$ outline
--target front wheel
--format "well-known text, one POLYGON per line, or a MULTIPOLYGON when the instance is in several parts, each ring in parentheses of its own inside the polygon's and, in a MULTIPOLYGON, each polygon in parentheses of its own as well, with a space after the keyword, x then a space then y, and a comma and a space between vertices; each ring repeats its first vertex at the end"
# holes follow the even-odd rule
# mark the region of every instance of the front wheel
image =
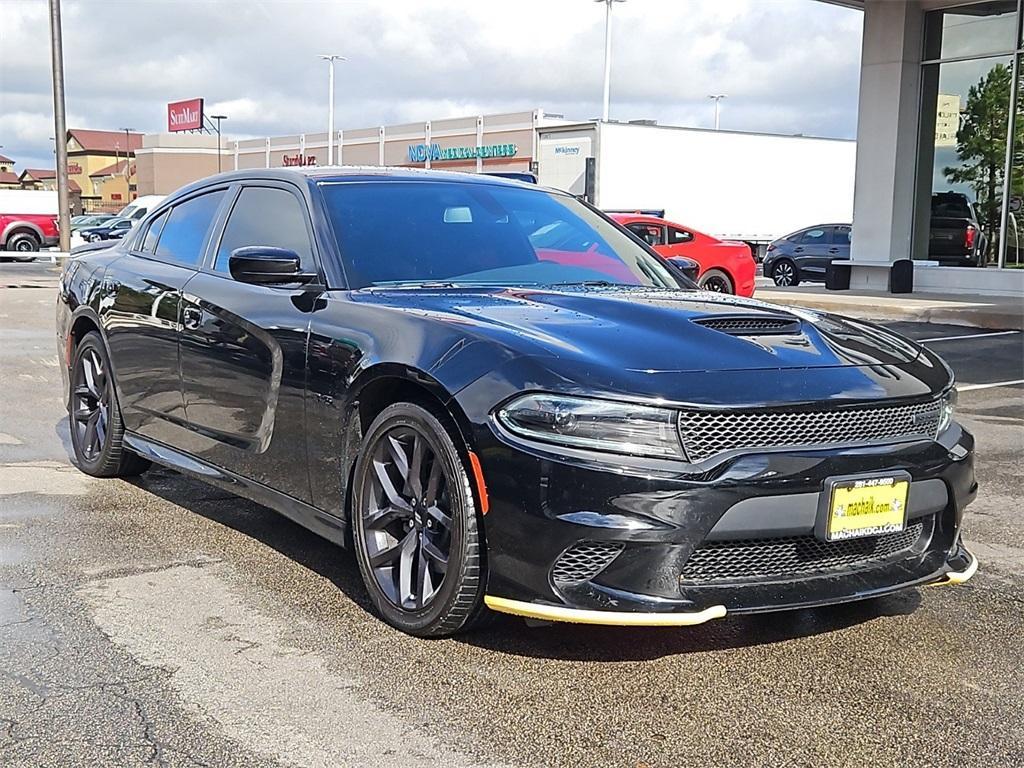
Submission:
POLYGON ((699 286, 705 290, 722 293, 731 294, 736 293, 731 279, 724 271, 717 269, 708 269, 700 278, 698 282, 699 286))
POLYGON ((97 477, 126 477, 138 475, 151 466, 148 461, 133 453, 123 443, 124 429, 107 354, 101 338, 96 332, 90 332, 83 337, 76 348, 70 379, 69 415, 72 445, 77 465, 87 474, 97 477))
POLYGON ((361 575, 378 614, 391 625, 410 634, 423 637, 448 636, 469 628, 483 611, 484 573, 476 508, 468 474, 450 434, 432 413, 413 403, 397 403, 386 408, 371 424, 362 443, 354 475, 352 515, 353 540, 361 575))

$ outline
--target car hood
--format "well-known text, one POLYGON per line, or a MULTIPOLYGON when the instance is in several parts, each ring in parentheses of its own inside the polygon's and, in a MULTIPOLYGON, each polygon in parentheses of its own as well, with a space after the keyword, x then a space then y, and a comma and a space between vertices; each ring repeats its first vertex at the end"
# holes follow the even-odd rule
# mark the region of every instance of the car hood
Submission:
POLYGON ((521 354, 555 357, 590 365, 644 373, 889 366, 911 363, 922 354, 921 347, 884 329, 869 324, 809 311, 702 291, 610 287, 573 290, 521 288, 367 290, 352 295, 356 300, 380 305, 458 327, 471 336, 499 342, 521 354), (789 321, 784 328, 761 333, 760 325, 789 321), (737 325, 754 327, 752 332, 736 335, 737 325))

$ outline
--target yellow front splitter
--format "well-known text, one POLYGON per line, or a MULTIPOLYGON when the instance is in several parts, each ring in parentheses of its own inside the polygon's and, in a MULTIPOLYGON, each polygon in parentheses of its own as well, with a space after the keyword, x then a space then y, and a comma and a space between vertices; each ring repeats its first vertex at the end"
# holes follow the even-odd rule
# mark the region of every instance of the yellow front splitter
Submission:
POLYGON ((484 599, 486 606, 492 610, 538 620, 586 624, 624 626, 689 626, 701 624, 713 619, 721 618, 726 615, 726 607, 719 604, 697 612, 679 613, 619 612, 599 610, 587 610, 525 602, 487 595, 484 599))
POLYGON ((950 572, 946 574, 938 580, 929 584, 929 586, 956 585, 965 583, 975 575, 979 567, 979 560, 973 553, 967 552, 972 561, 964 570, 950 572))

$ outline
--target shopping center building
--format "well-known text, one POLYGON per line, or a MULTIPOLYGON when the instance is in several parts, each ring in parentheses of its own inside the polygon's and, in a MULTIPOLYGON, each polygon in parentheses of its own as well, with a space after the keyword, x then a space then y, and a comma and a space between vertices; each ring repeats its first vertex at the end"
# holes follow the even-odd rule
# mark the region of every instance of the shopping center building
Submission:
POLYGON ((824 0, 865 12, 859 100, 851 287, 886 288, 892 262, 915 258, 914 290, 1024 294, 1024 233, 1020 232, 1024 189, 1024 97, 1022 90, 1021 0, 989 0, 967 3, 948 0, 824 0), (984 241, 986 268, 937 268, 929 265, 933 195, 945 192, 962 193, 973 203, 984 241))

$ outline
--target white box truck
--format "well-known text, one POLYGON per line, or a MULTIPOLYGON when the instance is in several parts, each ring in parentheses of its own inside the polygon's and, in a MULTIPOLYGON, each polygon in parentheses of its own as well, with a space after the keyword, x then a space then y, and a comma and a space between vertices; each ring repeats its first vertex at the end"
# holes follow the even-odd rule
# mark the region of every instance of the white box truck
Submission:
POLYGON ((847 223, 852 222, 856 144, 851 140, 661 126, 646 123, 589 122, 538 129, 538 183, 583 195, 590 193, 591 201, 600 209, 625 211, 662 210, 665 217, 722 239, 746 241, 759 250, 775 239, 800 228, 819 223, 847 223), (587 172, 587 158, 594 158, 590 178, 587 172))

